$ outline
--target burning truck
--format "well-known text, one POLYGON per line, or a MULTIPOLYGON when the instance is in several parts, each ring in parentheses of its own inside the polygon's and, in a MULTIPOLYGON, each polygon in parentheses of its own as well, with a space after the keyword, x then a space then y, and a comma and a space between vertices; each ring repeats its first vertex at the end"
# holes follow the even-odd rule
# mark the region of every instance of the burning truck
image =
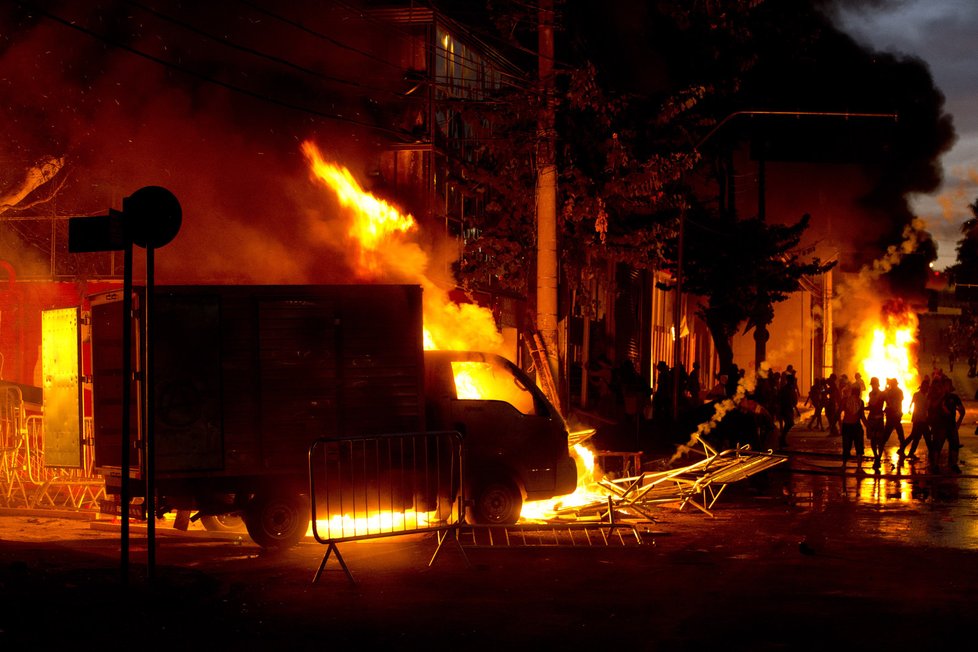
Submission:
MULTIPOLYGON (((524 371, 496 354, 467 351, 425 351, 422 321, 422 288, 416 285, 284 285, 210 286, 158 286, 151 298, 152 368, 135 373, 128 443, 131 465, 128 475, 122 472, 123 412, 123 295, 116 291, 91 296, 91 371, 95 468, 106 479, 106 510, 126 514, 119 496, 145 497, 147 466, 143 444, 147 428, 143 386, 149 380, 152 393, 153 467, 157 516, 171 510, 189 510, 215 530, 227 515, 240 515, 252 540, 265 547, 284 547, 298 542, 310 526, 308 450, 316 439, 392 433, 458 431, 465 449, 462 492, 469 519, 479 523, 516 523, 525 500, 544 500, 575 491, 578 473, 568 446, 568 429, 557 410, 524 371)), ((143 359, 147 297, 138 288, 133 303, 133 359, 143 359)))

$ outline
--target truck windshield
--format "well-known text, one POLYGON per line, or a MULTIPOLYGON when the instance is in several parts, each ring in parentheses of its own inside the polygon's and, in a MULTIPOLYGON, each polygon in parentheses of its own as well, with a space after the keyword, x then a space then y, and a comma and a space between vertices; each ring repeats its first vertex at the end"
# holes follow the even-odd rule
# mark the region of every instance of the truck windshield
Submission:
POLYGON ((466 400, 494 400, 503 401, 510 404, 523 414, 532 415, 536 413, 534 396, 524 383, 507 368, 487 362, 479 361, 452 361, 452 371, 454 378, 457 399, 466 400))

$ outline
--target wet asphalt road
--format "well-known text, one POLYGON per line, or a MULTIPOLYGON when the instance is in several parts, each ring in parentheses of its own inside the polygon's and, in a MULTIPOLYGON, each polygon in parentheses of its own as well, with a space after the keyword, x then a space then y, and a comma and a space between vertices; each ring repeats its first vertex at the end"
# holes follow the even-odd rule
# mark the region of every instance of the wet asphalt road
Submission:
POLYGON ((839 439, 799 428, 789 438, 790 463, 729 487, 716 504, 713 518, 695 510, 658 509, 655 522, 641 524, 642 542, 614 546, 469 548, 465 554, 449 545, 429 568, 437 543, 430 534, 339 545, 339 550, 358 584, 351 586, 333 555, 318 585, 310 582, 327 549, 311 541, 279 554, 267 553, 234 534, 160 532, 152 580, 147 578, 145 537, 134 527, 128 580, 121 582, 118 526, 42 513, 0 513, 0 649, 47 649, 60 642, 82 649, 133 649, 140 646, 178 645, 187 649, 229 648, 290 650, 323 648, 328 645, 467 650, 584 648, 625 645, 637 650, 825 650, 827 645, 847 649, 928 650, 960 645, 978 623, 975 606, 978 583, 978 438, 973 434, 978 409, 971 401, 962 434, 963 475, 932 475, 891 455, 880 473, 839 473, 839 439))

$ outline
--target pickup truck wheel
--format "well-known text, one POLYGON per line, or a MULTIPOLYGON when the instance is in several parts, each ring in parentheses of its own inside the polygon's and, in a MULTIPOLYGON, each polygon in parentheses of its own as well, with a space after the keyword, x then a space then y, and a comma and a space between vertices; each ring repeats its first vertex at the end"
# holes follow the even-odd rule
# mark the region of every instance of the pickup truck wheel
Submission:
POLYGON ((518 521, 522 508, 523 500, 520 490, 511 480, 491 480, 477 484, 474 492, 471 513, 474 524, 514 524, 518 521))
POLYGON ((282 493, 258 493, 248 504, 244 513, 244 521, 249 535, 255 543, 265 548, 287 548, 296 545, 306 533, 310 519, 309 505, 304 497, 297 494, 293 495, 282 493))
POLYGON ((240 532, 245 530, 244 520, 238 514, 222 514, 220 515, 205 515, 200 517, 200 521, 206 531, 219 532, 240 532))

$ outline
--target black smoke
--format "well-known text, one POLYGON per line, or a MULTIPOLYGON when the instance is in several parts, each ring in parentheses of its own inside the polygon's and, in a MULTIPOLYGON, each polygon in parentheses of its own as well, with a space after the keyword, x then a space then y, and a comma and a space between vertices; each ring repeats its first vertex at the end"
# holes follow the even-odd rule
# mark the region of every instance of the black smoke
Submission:
MULTIPOLYGON (((912 56, 872 51, 840 31, 832 21, 832 2, 811 0, 734 3, 645 2, 625 0, 611 4, 569 3, 564 7, 568 23, 568 42, 579 46, 574 55, 594 58, 604 81, 640 107, 651 124, 664 101, 683 89, 700 87, 707 90, 687 118, 688 142, 696 142, 708 135, 702 146, 704 157, 722 156, 724 151, 749 143, 755 166, 735 170, 740 176, 755 176, 757 160, 764 158, 767 172, 766 219, 789 223, 806 213, 812 214, 811 242, 834 242, 840 250, 840 269, 857 272, 905 240, 906 228, 914 223, 909 196, 936 190, 942 179, 940 156, 949 150, 955 139, 954 125, 926 63, 912 56), (896 114, 898 119, 815 116, 820 113, 896 114), (718 121, 737 112, 753 113, 732 119, 710 136, 718 121), (789 117, 761 116, 761 112, 797 113, 789 117)), ((881 279, 895 294, 914 295, 922 291, 929 262, 936 258, 934 243, 926 233, 914 236, 915 249, 881 279)), ((744 218, 758 211, 758 200, 738 198, 744 218)))

